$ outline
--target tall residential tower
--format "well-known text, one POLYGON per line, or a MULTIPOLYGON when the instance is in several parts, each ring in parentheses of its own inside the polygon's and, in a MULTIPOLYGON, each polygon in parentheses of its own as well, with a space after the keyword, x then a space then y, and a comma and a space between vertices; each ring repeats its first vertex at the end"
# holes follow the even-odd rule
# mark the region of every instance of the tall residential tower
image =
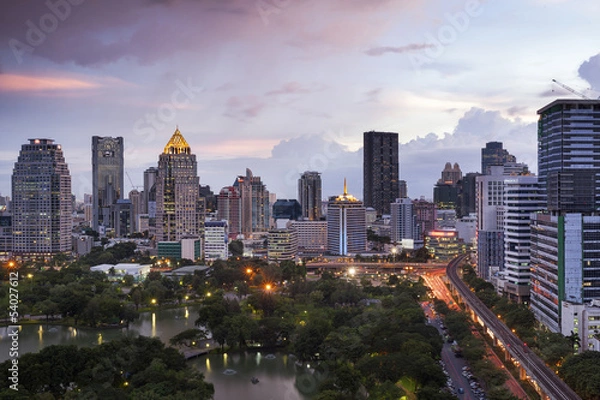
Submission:
POLYGON ((390 214, 390 204, 400 197, 399 182, 399 158, 398 133, 369 131, 363 133, 364 145, 363 178, 363 198, 365 207, 371 207, 375 209, 378 215, 386 214, 390 214))
POLYGON ((23 144, 18 159, 14 166, 12 178, 12 214, 13 250, 16 256, 39 258, 51 257, 55 253, 67 252, 71 250, 72 209, 71 176, 60 144, 55 144, 52 139, 38 139, 29 139, 29 144, 23 144))
POLYGON ((312 221, 321 219, 322 184, 320 173, 313 171, 305 171, 298 181, 298 200, 302 208, 302 216, 312 221))

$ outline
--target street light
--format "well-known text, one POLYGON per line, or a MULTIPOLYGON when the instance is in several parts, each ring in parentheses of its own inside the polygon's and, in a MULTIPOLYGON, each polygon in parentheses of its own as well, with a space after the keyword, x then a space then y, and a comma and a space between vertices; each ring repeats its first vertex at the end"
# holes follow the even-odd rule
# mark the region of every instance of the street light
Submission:
POLYGON ((151 304, 155 305, 157 302, 158 301, 154 298, 152 299, 151 300, 151 304))

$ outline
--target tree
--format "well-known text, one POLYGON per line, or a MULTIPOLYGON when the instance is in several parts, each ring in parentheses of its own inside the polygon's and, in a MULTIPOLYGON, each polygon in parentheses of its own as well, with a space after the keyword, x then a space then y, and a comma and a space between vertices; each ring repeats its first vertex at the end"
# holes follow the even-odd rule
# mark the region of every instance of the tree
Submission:
POLYGON ((240 240, 233 240, 229 243, 228 247, 230 254, 234 257, 239 257, 243 256, 244 246, 242 241, 240 240))
POLYGON ((128 274, 126 274, 123 278, 123 283, 124 285, 129 287, 133 285, 134 283, 134 278, 132 275, 128 274))
POLYGON ((192 328, 181 332, 170 339, 169 343, 176 346, 183 345, 187 347, 192 347, 194 342, 199 340, 206 339, 207 335, 205 330, 196 328, 192 328))
POLYGON ((569 356, 562 365, 559 370, 559 374, 564 381, 580 395, 583 400, 595 400, 600 398, 600 352, 592 351, 585 351, 583 353, 569 356))
POLYGON ((52 316, 58 313, 59 311, 59 305, 48 298, 41 302, 36 304, 34 308, 34 310, 36 310, 46 316, 46 321, 48 321, 50 316, 52 315, 52 316))

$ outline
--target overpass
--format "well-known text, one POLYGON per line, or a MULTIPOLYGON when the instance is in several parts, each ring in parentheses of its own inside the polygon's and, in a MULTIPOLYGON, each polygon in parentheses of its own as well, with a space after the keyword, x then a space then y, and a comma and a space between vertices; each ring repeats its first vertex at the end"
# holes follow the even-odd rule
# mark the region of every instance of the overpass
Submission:
POLYGON ((478 322, 484 327, 484 331, 493 338, 494 344, 503 347, 507 361, 512 358, 519 369, 521 379, 529 378, 543 399, 558 400, 582 400, 579 396, 563 381, 533 352, 493 313, 486 307, 460 278, 457 270, 464 262, 467 256, 460 256, 448 264, 446 272, 453 293, 465 306, 466 311, 470 314, 472 319, 478 322))

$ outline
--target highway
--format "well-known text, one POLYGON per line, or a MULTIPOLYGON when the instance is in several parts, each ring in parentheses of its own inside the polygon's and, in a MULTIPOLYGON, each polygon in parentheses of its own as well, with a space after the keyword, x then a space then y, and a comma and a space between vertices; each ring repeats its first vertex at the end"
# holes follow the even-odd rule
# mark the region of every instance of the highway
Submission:
POLYGON ((536 354, 529 350, 525 344, 503 323, 484 305, 461 279, 458 274, 458 269, 463 262, 466 256, 456 258, 447 267, 446 273, 452 285, 462 298, 462 300, 480 319, 484 324, 503 345, 513 358, 517 360, 531 378, 551 400, 582 400, 579 396, 567 385, 549 368, 545 364, 536 354))

